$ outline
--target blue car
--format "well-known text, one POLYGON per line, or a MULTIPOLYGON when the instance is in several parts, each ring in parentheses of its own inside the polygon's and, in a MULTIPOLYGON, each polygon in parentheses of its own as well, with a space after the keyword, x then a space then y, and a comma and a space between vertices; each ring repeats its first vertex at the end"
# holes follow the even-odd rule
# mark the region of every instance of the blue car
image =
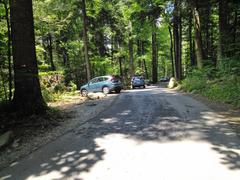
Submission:
POLYGON ((143 77, 141 76, 133 76, 131 81, 132 89, 135 89, 135 87, 140 87, 138 88, 142 87, 145 88, 145 81, 143 77))
POLYGON ((101 76, 92 79, 86 84, 82 86, 81 85, 80 91, 82 96, 86 97, 89 92, 102 92, 105 94, 107 94, 113 91, 114 91, 119 94, 123 87, 123 85, 120 79, 116 76, 101 76))

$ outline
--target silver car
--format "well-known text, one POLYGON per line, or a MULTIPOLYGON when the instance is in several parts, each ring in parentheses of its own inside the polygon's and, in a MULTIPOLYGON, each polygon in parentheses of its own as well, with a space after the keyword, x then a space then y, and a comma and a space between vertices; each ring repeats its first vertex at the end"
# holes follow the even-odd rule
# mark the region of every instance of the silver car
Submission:
POLYGON ((140 89, 140 87, 145 88, 145 81, 143 77, 141 76, 133 76, 131 82, 132 89, 135 89, 135 87, 139 87, 140 89))

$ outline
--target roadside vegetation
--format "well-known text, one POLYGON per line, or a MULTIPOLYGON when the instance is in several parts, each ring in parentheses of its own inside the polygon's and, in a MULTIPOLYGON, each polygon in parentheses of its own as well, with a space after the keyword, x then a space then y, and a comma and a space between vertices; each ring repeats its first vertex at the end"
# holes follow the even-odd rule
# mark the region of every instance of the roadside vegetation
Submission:
MULTIPOLYGON (((97 103, 81 104, 87 100, 80 96, 80 88, 94 77, 108 75, 118 75, 126 88, 131 88, 131 79, 135 76, 144 77, 148 83, 155 84, 161 79, 166 80, 173 76, 175 80, 173 84, 180 84, 184 90, 200 94, 214 100, 232 104, 236 107, 240 107, 240 0, 235 0, 20 0, 0 0, 0 152, 8 145, 19 147, 20 138, 29 138, 34 141, 34 136, 40 135, 41 139, 45 132, 51 131, 60 126, 64 132, 77 126, 79 122, 92 117, 111 104, 101 101, 97 103), (68 124, 68 113, 50 105, 54 102, 63 102, 70 100, 70 115, 77 113, 77 119, 68 124)), ((104 94, 98 95, 88 98, 92 100, 106 98, 104 94)), ((101 82, 105 79, 96 79, 96 82, 101 82)), ((110 87, 105 87, 107 94, 110 87)))
POLYGON ((77 93, 81 86, 96 76, 109 75, 119 75, 126 87, 130 87, 130 78, 135 75, 141 75, 153 83, 157 83, 161 77, 175 77, 185 90, 199 93, 212 99, 229 103, 239 107, 240 37, 240 2, 235 0, 141 0, 94 0, 90 1, 82 0, 32 0, 15 1, 9 0, 0 0, 0 103, 13 112, 23 112, 28 115, 37 114, 44 114, 48 108, 46 102, 61 100, 67 96, 77 93))
POLYGON ((180 83, 181 88, 189 92, 196 93, 200 94, 210 99, 234 105, 234 106, 239 108, 240 106, 240 70, 239 72, 240 66, 240 60, 236 61, 237 60, 229 60, 218 70, 214 69, 216 68, 209 67, 202 70, 195 69, 190 72, 189 73, 187 77, 180 83))

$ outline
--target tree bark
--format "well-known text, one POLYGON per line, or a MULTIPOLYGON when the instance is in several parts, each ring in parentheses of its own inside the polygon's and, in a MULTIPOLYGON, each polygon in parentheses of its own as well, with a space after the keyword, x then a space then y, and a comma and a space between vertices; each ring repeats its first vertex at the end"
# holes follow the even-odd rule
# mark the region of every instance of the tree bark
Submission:
POLYGON ((54 64, 53 57, 53 49, 52 40, 52 36, 49 32, 48 36, 47 40, 48 38, 48 47, 49 57, 51 69, 53 71, 57 70, 56 69, 56 68, 54 64))
POLYGON ((227 21, 228 4, 227 0, 220 0, 218 1, 219 5, 219 35, 218 44, 217 61, 217 66, 219 66, 220 65, 222 60, 226 55, 226 50, 228 34, 227 33, 228 19, 227 21))
POLYGON ((82 0, 82 12, 83 28, 83 34, 84 50, 84 54, 86 66, 87 80, 89 81, 91 78, 91 67, 88 54, 88 42, 87 27, 87 20, 86 9, 86 5, 85 0, 82 0))
MULTIPOLYGON (((148 71, 146 63, 146 61, 144 58, 142 61, 143 65, 142 63, 144 74, 145 74, 145 78, 148 79, 149 78, 148 71)), ((144 55, 145 55, 145 50, 144 41, 141 41, 141 54, 144 55)))
POLYGON ((192 24, 193 26, 192 20, 193 16, 192 15, 192 11, 190 10, 188 22, 189 29, 188 27, 189 42, 189 47, 190 57, 190 61, 191 67, 193 67, 197 64, 196 63, 194 55, 193 41, 192 34, 192 24))
POLYGON ((47 50, 48 52, 45 42, 46 44, 46 37, 45 39, 44 35, 42 35, 42 46, 44 50, 43 54, 45 63, 48 64, 49 62, 48 63, 47 50))
POLYGON ((158 70, 157 57, 157 45, 156 32, 152 32, 152 79, 153 83, 157 83, 158 79, 157 75, 158 76, 157 68, 158 70))
POLYGON ((183 73, 182 58, 182 15, 181 4, 181 0, 179 0, 179 43, 178 41, 179 45, 178 43, 179 53, 179 62, 178 66, 179 70, 178 69, 179 73, 179 78, 181 81, 183 77, 183 73))
POLYGON ((191 4, 192 11, 193 15, 194 28, 195 36, 194 35, 195 41, 194 39, 195 44, 195 48, 197 63, 198 68, 201 69, 202 69, 203 65, 203 47, 202 42, 201 27, 199 13, 197 7, 196 0, 194 0, 191 4))
POLYGON ((174 14, 173 27, 174 45, 175 68, 175 77, 177 80, 181 80, 182 78, 182 72, 181 53, 181 27, 180 22, 181 24, 180 13, 180 2, 179 0, 175 0, 174 7, 174 14))
POLYGON ((130 69, 130 73, 131 77, 133 77, 135 73, 134 70, 134 64, 133 49, 133 44, 132 29, 132 24, 133 23, 129 22, 129 30, 130 28, 129 33, 129 40, 128 44, 129 48, 129 55, 130 69))
POLYGON ((38 69, 37 65, 35 43, 34 26, 33 19, 32 0, 11 0, 10 7, 11 24, 12 34, 13 59, 14 69, 14 80, 15 88, 13 102, 14 107, 21 111, 23 113, 29 114, 42 112, 46 110, 46 105, 43 99, 41 92, 40 84, 38 74, 38 69))
POLYGON ((130 67, 130 73, 131 77, 134 76, 134 67, 133 52, 133 42, 132 37, 129 37, 129 53, 130 67))
MULTIPOLYGON (((137 42, 137 53, 138 57, 141 57, 143 55, 142 52, 142 41, 138 39, 137 42)), ((136 63, 138 63, 138 67, 141 68, 141 63, 142 65, 141 60, 142 59, 138 58, 138 62, 136 63)))
POLYGON ((156 29, 155 19, 153 22, 152 33, 152 81, 153 83, 157 83, 158 79, 158 61, 157 52, 158 54, 157 49, 157 35, 155 31, 156 29))
POLYGON ((120 75, 122 79, 124 74, 123 73, 122 63, 122 59, 124 58, 120 57, 118 59, 119 61, 119 63, 120 75))
POLYGON ((172 73, 172 77, 175 77, 174 60, 173 56, 174 58, 173 51, 173 38, 172 33, 171 26, 169 26, 169 30, 170 40, 170 55, 171 59, 172 73))

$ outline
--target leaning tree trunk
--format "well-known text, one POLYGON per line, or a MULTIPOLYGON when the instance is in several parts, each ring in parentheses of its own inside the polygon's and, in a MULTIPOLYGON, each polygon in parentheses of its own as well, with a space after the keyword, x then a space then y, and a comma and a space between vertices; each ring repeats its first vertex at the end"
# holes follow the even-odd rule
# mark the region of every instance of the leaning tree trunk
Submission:
POLYGON ((84 50, 84 54, 86 65, 87 80, 89 81, 91 78, 91 69, 88 53, 88 43, 87 28, 87 20, 86 9, 86 5, 85 0, 82 0, 82 12, 83 28, 83 34, 84 50))
POLYGON ((40 86, 38 74, 38 69, 37 65, 35 43, 34 26, 33 19, 32 0, 10 0, 10 13, 11 19, 12 39, 13 54, 14 74, 14 78, 15 88, 13 102, 14 107, 23 112, 27 114, 38 113, 45 111, 46 105, 43 99, 40 86))

